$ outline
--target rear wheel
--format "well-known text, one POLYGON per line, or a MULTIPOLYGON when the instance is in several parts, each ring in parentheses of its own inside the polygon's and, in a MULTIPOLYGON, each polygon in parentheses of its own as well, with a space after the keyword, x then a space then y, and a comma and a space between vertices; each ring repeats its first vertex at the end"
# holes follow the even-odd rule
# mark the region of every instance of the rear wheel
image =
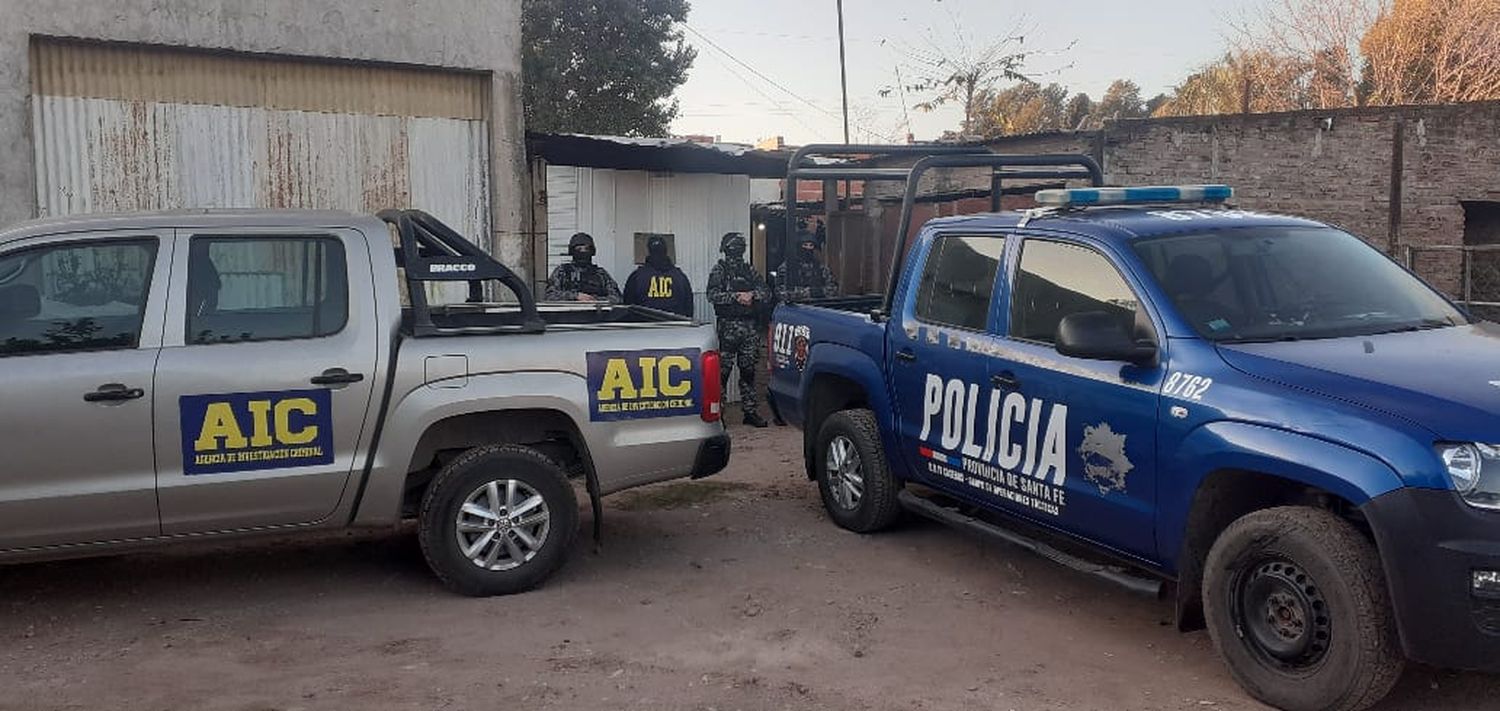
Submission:
POLYGON ((1212 546, 1205 565, 1204 605, 1210 636, 1234 677, 1254 697, 1279 709, 1298 710, 1363 710, 1383 698, 1399 678, 1404 663, 1397 646, 1393 617, 1377 553, 1373 545, 1352 525, 1328 511, 1302 507, 1281 507, 1251 513, 1230 525, 1212 546))
POLYGON ((901 514, 897 496, 901 486, 890 471, 885 458, 874 413, 868 410, 846 410, 830 415, 819 430, 815 455, 816 476, 825 508, 833 520, 843 528, 862 533, 874 532, 889 527, 901 514))
POLYGON ((562 565, 578 527, 577 499, 562 467, 535 450, 517 445, 476 447, 452 461, 437 475, 425 496, 419 520, 421 546, 428 564, 450 589, 466 595, 485 596, 522 592, 541 583, 562 565))

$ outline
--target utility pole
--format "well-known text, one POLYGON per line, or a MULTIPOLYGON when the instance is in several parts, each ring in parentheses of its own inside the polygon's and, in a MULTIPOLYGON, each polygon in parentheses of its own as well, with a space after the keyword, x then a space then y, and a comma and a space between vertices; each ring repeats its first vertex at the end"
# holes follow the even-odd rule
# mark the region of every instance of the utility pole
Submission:
MULTIPOLYGON (((843 9, 843 0, 836 0, 838 28, 842 107, 843 129, 843 136, 845 145, 850 145, 849 113, 847 85, 846 52, 843 9)), ((850 200, 851 182, 846 180, 844 184, 844 191, 843 200, 850 200)))

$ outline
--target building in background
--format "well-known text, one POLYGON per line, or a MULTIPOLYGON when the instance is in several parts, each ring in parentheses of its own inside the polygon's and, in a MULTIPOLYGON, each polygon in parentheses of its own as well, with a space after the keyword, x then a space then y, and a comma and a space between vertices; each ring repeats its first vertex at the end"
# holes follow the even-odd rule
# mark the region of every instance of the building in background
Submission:
POLYGON ((363 211, 410 206, 430 211, 522 271, 532 266, 520 93, 520 0, 374 0, 353 4, 331 0, 0 0, 0 224, 49 215, 126 210, 225 207, 321 208, 363 211))
POLYGON ((568 259, 565 248, 572 233, 587 232, 595 238, 598 251, 595 262, 606 268, 621 284, 645 257, 645 239, 654 234, 666 236, 676 264, 687 274, 695 290, 695 316, 710 322, 714 319, 705 297, 708 275, 719 256, 720 239, 725 232, 738 231, 749 237, 751 262, 764 273, 766 267, 766 238, 751 220, 752 184, 784 175, 789 156, 738 144, 706 143, 691 138, 653 139, 533 133, 529 138, 533 185, 544 190, 536 199, 537 223, 546 223, 546 252, 535 257, 537 264, 547 262, 547 272, 568 259))

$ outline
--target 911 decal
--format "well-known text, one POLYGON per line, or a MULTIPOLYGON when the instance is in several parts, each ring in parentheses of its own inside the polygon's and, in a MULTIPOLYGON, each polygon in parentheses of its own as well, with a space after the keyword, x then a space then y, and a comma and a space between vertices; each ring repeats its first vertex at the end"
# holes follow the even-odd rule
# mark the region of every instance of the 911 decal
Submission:
POLYGON ((1166 396, 1196 401, 1200 401, 1204 395, 1213 384, 1214 379, 1182 372, 1173 371, 1163 385, 1162 394, 1166 396))
POLYGON ((249 471, 327 464, 334 462, 331 393, 325 389, 194 395, 182 396, 179 401, 184 474, 194 475, 249 471))
POLYGON ((809 325, 795 325, 777 322, 772 329, 772 368, 777 370, 793 368, 799 371, 804 369, 807 361, 811 334, 809 325))
POLYGON ((657 349, 647 350, 590 352, 586 354, 591 420, 601 421, 695 415, 701 412, 702 375, 699 365, 700 351, 696 349, 657 349))

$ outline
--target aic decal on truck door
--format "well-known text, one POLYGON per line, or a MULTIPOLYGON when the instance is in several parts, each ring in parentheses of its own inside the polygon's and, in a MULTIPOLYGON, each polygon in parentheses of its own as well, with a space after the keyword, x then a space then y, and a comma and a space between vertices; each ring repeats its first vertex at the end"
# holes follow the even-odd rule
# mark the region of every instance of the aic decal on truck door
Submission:
POLYGON ((599 421, 691 415, 700 414, 702 388, 698 349, 659 349, 653 350, 608 351, 586 353, 591 420, 599 421))
MULTIPOLYGON (((1059 516, 1066 504, 1065 484, 1068 476, 1068 406, 973 384, 928 373, 924 386, 922 427, 918 451, 930 473, 1048 515, 1059 516)), ((1126 490, 1126 474, 1134 467, 1125 456, 1125 435, 1115 433, 1107 423, 1084 428, 1084 440, 1075 452, 1083 459, 1086 477, 1099 487, 1101 494, 1126 490)))
POLYGON ((182 396, 179 401, 185 474, 191 475, 283 468, 332 463, 334 458, 330 390, 308 390, 182 396))

